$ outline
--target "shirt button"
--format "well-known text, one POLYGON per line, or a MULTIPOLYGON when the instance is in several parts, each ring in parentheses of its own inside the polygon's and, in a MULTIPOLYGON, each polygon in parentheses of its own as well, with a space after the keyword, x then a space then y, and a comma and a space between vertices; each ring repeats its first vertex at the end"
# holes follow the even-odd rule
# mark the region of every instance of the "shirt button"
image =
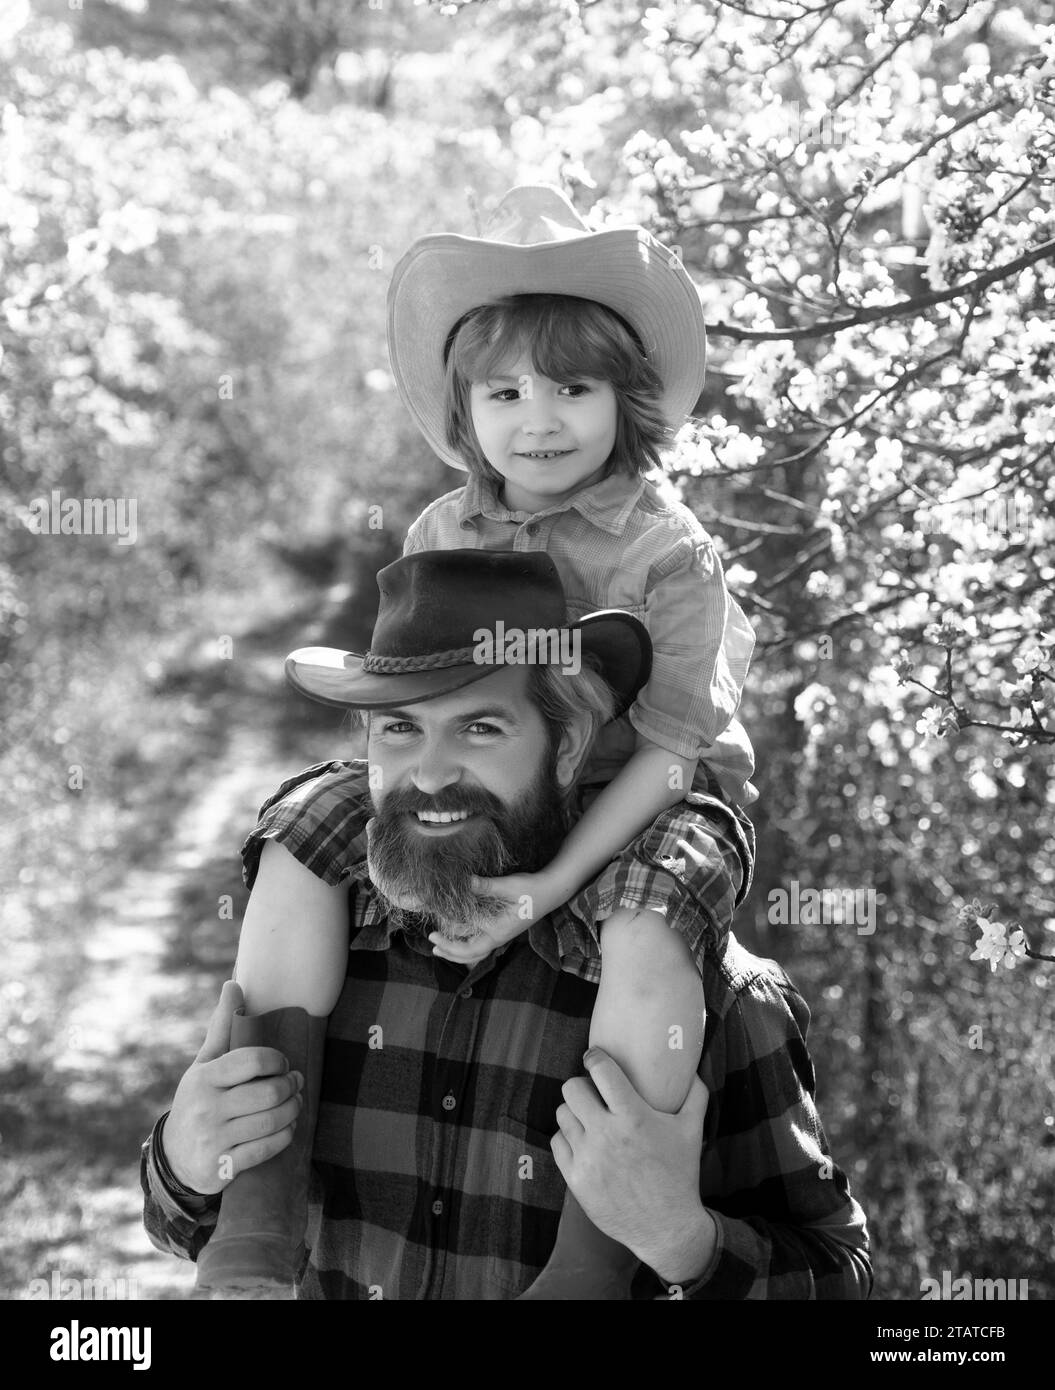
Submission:
POLYGON ((442 1103, 443 1108, 447 1111, 450 1111, 454 1109, 456 1105, 456 1100, 453 1094, 450 1093, 443 1098, 442 1103))
POLYGON ((466 987, 460 991, 460 997, 463 999, 467 999, 471 998, 473 992, 471 987, 466 987))
POLYGON ((462 529, 471 530, 475 530, 475 523, 470 519, 466 518, 460 522, 462 529))
POLYGON ((431 1211, 433 1215, 438 1217, 438 1216, 442 1215, 444 1207, 442 1200, 437 1200, 432 1203, 431 1211))
POLYGON ((531 522, 526 527, 527 534, 533 536, 537 534, 540 528, 538 523, 531 522))

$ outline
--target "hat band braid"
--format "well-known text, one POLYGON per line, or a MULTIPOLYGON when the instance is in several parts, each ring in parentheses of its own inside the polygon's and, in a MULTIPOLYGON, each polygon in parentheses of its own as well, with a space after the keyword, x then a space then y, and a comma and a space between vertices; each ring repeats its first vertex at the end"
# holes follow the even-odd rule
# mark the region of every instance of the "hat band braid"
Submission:
POLYGON ((389 674, 420 671, 450 667, 473 663, 475 647, 469 646, 420 656, 384 656, 366 653, 363 659, 363 671, 372 674, 389 674))

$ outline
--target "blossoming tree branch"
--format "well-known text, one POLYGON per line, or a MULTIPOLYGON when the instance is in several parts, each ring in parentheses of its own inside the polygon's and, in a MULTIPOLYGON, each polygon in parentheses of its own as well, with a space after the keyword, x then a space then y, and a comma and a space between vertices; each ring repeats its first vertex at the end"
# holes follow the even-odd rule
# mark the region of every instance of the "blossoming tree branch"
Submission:
MULTIPOLYGON (((841 752, 863 727, 870 747, 854 759, 910 764, 917 781, 929 778, 955 737, 977 739, 967 775, 976 797, 1000 797, 1001 778, 1047 780, 1036 753, 1052 743, 1055 445, 1055 203, 1055 24, 1039 0, 1009 6, 988 0, 723 0, 719 3, 576 4, 454 1, 442 7, 523 24, 507 69, 512 113, 532 111, 543 66, 549 85, 580 96, 581 127, 564 107, 565 181, 591 201, 598 187, 624 187, 610 209, 649 224, 690 266, 707 310, 710 351, 708 390, 677 445, 680 492, 725 543, 726 572, 759 631, 757 667, 773 679, 800 679, 795 713, 804 726, 806 768, 813 749, 841 752), (647 128, 629 123, 614 86, 584 87, 573 64, 586 50, 648 105, 647 128), (552 12, 562 53, 527 30, 540 8, 552 12), (599 133, 621 135, 620 172, 605 169, 599 133)), ((1015 936, 1001 963, 1017 960, 1015 936)))

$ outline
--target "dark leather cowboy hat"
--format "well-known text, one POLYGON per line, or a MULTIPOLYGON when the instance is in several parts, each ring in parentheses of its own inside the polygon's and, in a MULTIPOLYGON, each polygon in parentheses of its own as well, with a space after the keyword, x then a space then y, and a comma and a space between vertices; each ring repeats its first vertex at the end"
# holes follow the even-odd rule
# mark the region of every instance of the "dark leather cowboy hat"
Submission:
POLYGON ((562 583, 553 560, 541 552, 458 550, 417 552, 388 565, 376 576, 381 598, 369 652, 358 654, 334 648, 304 648, 293 652, 285 662, 286 677, 296 690, 323 704, 354 708, 391 708, 434 698, 464 687, 514 662, 506 645, 512 633, 537 634, 532 660, 561 665, 560 649, 575 641, 582 655, 592 654, 618 701, 618 713, 625 712, 649 677, 653 649, 646 627, 632 615, 619 610, 602 610, 569 624, 562 583), (484 633, 493 635, 489 661, 484 633), (499 649, 507 658, 499 663, 492 658, 499 649))

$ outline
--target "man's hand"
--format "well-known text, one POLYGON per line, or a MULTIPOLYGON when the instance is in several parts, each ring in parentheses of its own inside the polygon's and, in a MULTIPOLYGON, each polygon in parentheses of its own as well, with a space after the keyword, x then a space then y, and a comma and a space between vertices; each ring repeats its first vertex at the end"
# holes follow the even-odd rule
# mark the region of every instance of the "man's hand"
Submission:
POLYGON ((595 1225, 628 1248, 667 1282, 689 1282, 702 1274, 712 1255, 717 1229, 698 1196, 703 1123, 709 1099, 706 1086, 695 1076, 687 1100, 675 1115, 654 1110, 640 1096, 617 1063, 601 1049, 591 1048, 585 1056, 590 1077, 574 1077, 562 1087, 565 1101, 557 1110, 558 1131, 550 1142, 554 1158, 571 1191, 595 1225))
POLYGON ((301 1106, 302 1075, 290 1071, 286 1056, 272 1048, 250 1047, 228 1052, 232 1017, 244 1003, 241 988, 233 981, 225 982, 201 1049, 180 1082, 162 1132, 162 1145, 169 1168, 181 1184, 206 1196, 220 1191, 239 1173, 259 1164, 288 1147, 301 1106))
POLYGON ((519 874, 496 878, 473 877, 471 884, 473 892, 502 905, 498 914, 479 923, 480 933, 469 940, 452 941, 438 933, 430 934, 428 939, 434 944, 434 954, 458 964, 474 965, 500 947, 515 939, 533 923, 546 915, 565 900, 561 886, 542 871, 534 874, 519 874))

